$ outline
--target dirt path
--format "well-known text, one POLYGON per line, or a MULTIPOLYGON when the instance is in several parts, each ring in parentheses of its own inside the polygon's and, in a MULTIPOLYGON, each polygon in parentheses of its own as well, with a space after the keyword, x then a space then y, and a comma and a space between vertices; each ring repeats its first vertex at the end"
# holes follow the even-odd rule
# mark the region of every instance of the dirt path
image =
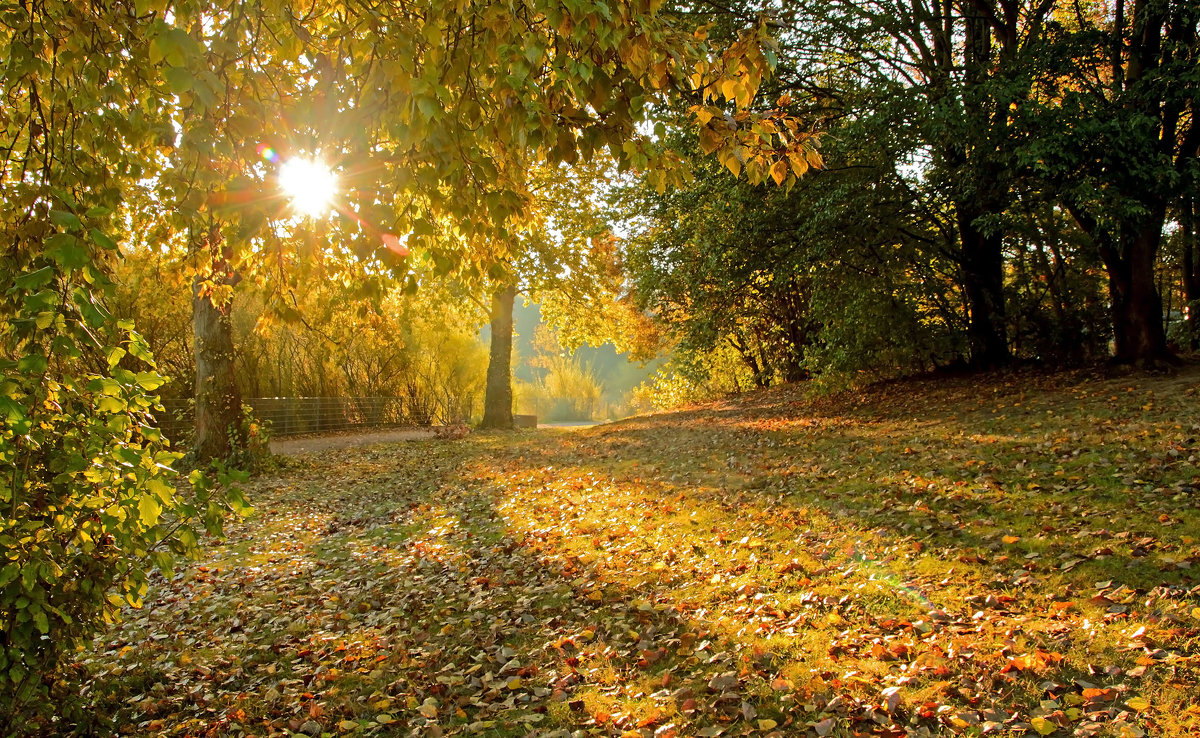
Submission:
POLYGON ((384 443, 432 438, 435 431, 431 428, 398 428, 369 432, 357 432, 335 435, 326 435, 280 439, 271 441, 271 453, 281 455, 295 455, 384 443))

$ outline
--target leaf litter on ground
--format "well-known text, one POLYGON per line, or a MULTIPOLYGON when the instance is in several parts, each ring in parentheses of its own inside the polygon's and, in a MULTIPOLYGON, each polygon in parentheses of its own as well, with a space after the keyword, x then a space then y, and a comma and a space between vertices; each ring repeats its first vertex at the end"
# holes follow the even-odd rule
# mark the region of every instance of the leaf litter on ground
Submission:
POLYGON ((652 736, 1193 735, 1200 730, 1200 586, 1200 479, 1196 463, 1200 416, 1196 371, 1175 377, 1107 379, 1080 374, 899 383, 812 401, 796 386, 588 429, 411 442, 298 457, 252 485, 257 515, 237 525, 207 559, 157 582, 146 603, 79 655, 76 669, 98 731, 135 735, 321 735, 652 736))

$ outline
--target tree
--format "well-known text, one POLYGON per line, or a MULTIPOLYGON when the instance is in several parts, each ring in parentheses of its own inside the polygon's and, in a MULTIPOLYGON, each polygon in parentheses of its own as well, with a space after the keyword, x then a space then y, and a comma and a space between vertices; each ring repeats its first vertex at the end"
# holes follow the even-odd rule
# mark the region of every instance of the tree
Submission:
POLYGON ((1052 39, 1049 31, 1056 4, 1051 0, 1000 2, 993 0, 882 0, 878 2, 843 2, 819 16, 807 45, 819 46, 823 33, 834 39, 834 47, 849 53, 876 85, 892 86, 895 94, 911 96, 925 102, 908 125, 921 140, 926 176, 946 193, 953 209, 957 242, 951 251, 960 271, 969 317, 967 329, 972 364, 984 368, 1004 365, 1010 358, 1006 324, 1004 239, 1010 226, 1007 215, 1014 201, 1020 170, 1013 165, 1016 153, 1029 134, 1022 119, 1024 108, 1040 94, 1034 85, 1052 39))
POLYGON ((1193 193, 1188 193, 1181 198, 1176 236, 1180 253, 1180 267, 1183 287, 1184 309, 1187 316, 1188 336, 1187 343, 1192 350, 1200 349, 1200 242, 1198 242, 1198 228, 1200 228, 1200 215, 1197 211, 1197 196, 1193 193))
MULTIPOLYGON (((672 161, 636 130, 654 100, 679 89, 740 100, 751 94, 771 63, 764 49, 766 26, 760 23, 720 54, 682 18, 643 0, 612 6, 597 1, 567 8, 551 3, 386 6, 358 14, 330 1, 312 4, 301 22, 289 10, 269 7, 180 5, 155 40, 181 102, 183 137, 170 173, 182 182, 175 188, 193 244, 209 246, 207 264, 198 264, 197 311, 212 310, 216 319, 199 319, 195 325, 221 330, 225 279, 252 264, 245 250, 273 237, 263 224, 264 180, 245 156, 256 140, 271 142, 285 155, 298 148, 318 149, 341 165, 346 194, 340 210, 350 216, 330 230, 365 244, 362 256, 390 258, 379 237, 388 234, 408 252, 428 254, 438 275, 480 281, 492 266, 506 263, 505 250, 529 230, 531 202, 527 172, 538 161, 575 163, 607 147, 622 165, 655 169, 665 181, 672 161), (288 120, 296 129, 269 134, 259 121, 288 120)), ((764 163, 808 146, 808 139, 783 126, 768 132, 752 123, 774 126, 769 115, 745 116, 746 127, 721 150, 751 152, 764 163)), ((230 374, 215 367, 199 379, 198 394, 226 398, 204 406, 221 411, 197 430, 230 428, 233 387, 206 388, 207 380, 230 374)), ((411 284, 404 260, 390 259, 390 266, 411 284)), ((229 345, 217 335, 196 344, 229 345)), ((214 450, 229 444, 227 439, 214 439, 214 450)))
POLYGON ((1197 29, 1200 8, 1188 0, 1135 0, 1130 8, 1126 0, 1117 0, 1111 14, 1077 12, 1068 20, 1073 53, 1060 60, 1044 81, 1048 91, 1039 113, 1040 135, 1026 157, 1060 188, 1061 199, 1091 239, 1107 270, 1117 361, 1150 364, 1171 360, 1162 319, 1163 304, 1155 281, 1155 265, 1170 210, 1196 188, 1200 154, 1200 82, 1194 73, 1200 58, 1197 29))
POLYGON ((226 505, 208 482, 198 476, 189 490, 176 489, 173 465, 179 457, 167 448, 151 417, 162 382, 146 344, 128 323, 115 321, 106 306, 119 237, 157 161, 156 142, 169 127, 164 81, 148 57, 152 39, 144 34, 145 12, 125 3, 47 1, 0 8, 0 41, 8 52, 0 70, 3 103, 0 115, 0 236, 5 244, 0 261, 0 453, 0 583, 0 732, 45 728, 46 713, 56 705, 46 697, 60 656, 116 614, 122 605, 140 603, 151 567, 169 568, 173 554, 195 553, 199 526, 217 533, 226 505))
POLYGON ((818 374, 888 376, 952 363, 965 351, 964 319, 956 273, 953 209, 945 195, 905 164, 911 152, 924 145, 908 122, 919 114, 912 99, 895 95, 894 84, 879 84, 846 71, 807 75, 797 66, 801 57, 795 46, 787 43, 770 92, 792 96, 825 132, 821 167, 787 188, 750 185, 701 160, 700 142, 682 130, 668 140, 686 157, 694 157, 695 182, 662 194, 644 182, 626 189, 613 207, 631 236, 623 249, 642 305, 666 325, 675 342, 675 365, 695 384, 708 382, 707 371, 730 366, 713 352, 739 356, 747 376, 719 386, 773 384, 818 374))
POLYGON ((490 321, 491 338, 483 416, 480 427, 491 429, 511 429, 513 425, 512 400, 512 366, 513 308, 517 290, 513 284, 501 286, 492 297, 491 317, 490 321))

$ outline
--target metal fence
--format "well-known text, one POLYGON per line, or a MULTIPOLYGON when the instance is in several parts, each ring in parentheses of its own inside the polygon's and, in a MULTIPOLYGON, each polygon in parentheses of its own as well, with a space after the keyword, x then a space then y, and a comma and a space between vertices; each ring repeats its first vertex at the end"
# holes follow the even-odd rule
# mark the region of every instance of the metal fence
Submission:
MULTIPOLYGON (((431 424, 432 417, 412 417, 408 412, 402 397, 273 397, 269 398, 244 398, 243 403, 250 406, 258 419, 270 422, 274 437, 313 433, 327 433, 356 429, 431 424)), ((183 399, 167 399, 162 402, 165 411, 159 416, 159 424, 169 438, 179 438, 191 433, 194 422, 194 407, 191 400, 183 399)))

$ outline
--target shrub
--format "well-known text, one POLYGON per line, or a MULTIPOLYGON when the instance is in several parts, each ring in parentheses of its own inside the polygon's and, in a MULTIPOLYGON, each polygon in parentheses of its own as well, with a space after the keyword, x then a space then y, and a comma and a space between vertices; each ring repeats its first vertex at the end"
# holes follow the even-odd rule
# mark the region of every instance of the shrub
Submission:
POLYGON ((115 617, 123 606, 139 606, 147 588, 148 572, 155 567, 169 571, 175 556, 196 553, 200 531, 219 533, 225 511, 246 509, 231 475, 219 469, 210 476, 197 473, 181 485, 174 467, 180 455, 170 450, 150 416, 158 401, 153 393, 163 382, 143 341, 128 324, 113 321, 103 306, 104 274, 82 265, 39 259, 18 277, 0 278, 0 292, 7 319, 0 334, 0 540, 0 734, 7 734, 45 717, 50 707, 45 697, 63 654, 115 617))

